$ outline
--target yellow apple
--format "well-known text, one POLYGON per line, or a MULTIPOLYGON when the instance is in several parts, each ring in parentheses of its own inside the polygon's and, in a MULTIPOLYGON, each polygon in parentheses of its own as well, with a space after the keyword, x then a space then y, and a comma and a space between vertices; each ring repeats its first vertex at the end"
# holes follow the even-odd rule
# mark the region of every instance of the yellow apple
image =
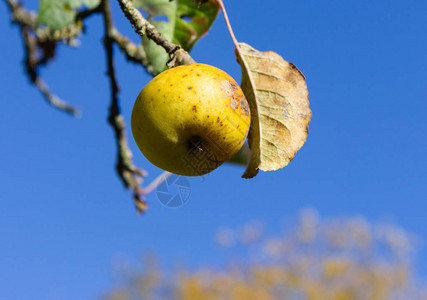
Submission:
POLYGON ((149 161, 160 168, 176 174, 188 176, 199 176, 210 172, 232 157, 242 146, 246 138, 250 123, 250 117, 249 106, 241 89, 234 79, 222 70, 209 65, 197 64, 179 66, 165 71, 154 78, 144 87, 137 98, 132 111, 131 126, 134 138, 140 150, 149 161))

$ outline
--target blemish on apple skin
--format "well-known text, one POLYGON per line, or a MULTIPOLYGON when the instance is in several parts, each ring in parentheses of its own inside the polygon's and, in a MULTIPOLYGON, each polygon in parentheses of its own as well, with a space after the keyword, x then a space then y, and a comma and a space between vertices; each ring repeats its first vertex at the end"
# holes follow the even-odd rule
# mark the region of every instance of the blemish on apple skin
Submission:
POLYGON ((183 76, 182 74, 182 78, 184 78, 188 76, 188 74, 184 74, 183 76))
POLYGON ((232 96, 234 95, 236 90, 238 90, 238 88, 234 83, 229 80, 223 80, 220 82, 221 88, 221 90, 225 92, 227 95, 228 96, 232 96))
POLYGON ((191 90, 192 88, 192 86, 188 86, 188 89, 191 90))
POLYGON ((193 105, 192 110, 193 112, 197 112, 197 106, 195 105, 193 105))
POLYGON ((248 116, 250 112, 249 109, 248 104, 246 100, 245 96, 242 96, 241 100, 240 98, 240 106, 246 116, 248 116))
POLYGON ((218 117, 217 116, 217 121, 215 122, 219 123, 220 122, 220 118, 218 117))
POLYGON ((235 83, 229 80, 224 80, 220 82, 221 86, 221 90, 225 93, 226 97, 230 97, 230 107, 234 110, 236 110, 239 106, 239 101, 242 97, 243 96, 238 93, 239 88, 235 83))

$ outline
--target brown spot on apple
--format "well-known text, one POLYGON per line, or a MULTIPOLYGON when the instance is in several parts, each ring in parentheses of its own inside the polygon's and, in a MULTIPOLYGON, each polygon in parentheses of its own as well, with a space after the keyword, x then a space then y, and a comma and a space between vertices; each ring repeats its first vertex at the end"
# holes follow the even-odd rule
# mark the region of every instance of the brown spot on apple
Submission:
POLYGON ((250 112, 249 107, 244 95, 243 95, 240 100, 240 106, 246 116, 248 116, 250 112))
POLYGON ((224 80, 220 82, 221 86, 221 90, 226 94, 226 97, 230 97, 230 107, 234 110, 238 108, 239 106, 239 101, 241 100, 242 96, 238 91, 239 91, 239 87, 233 82, 229 80, 224 80))

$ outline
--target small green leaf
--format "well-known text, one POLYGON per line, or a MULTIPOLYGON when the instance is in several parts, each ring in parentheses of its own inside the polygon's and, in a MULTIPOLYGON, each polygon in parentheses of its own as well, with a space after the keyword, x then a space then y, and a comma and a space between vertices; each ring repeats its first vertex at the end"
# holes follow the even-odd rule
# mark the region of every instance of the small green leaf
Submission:
POLYGON ((176 15, 175 33, 173 42, 178 43, 188 52, 194 45, 208 30, 214 21, 219 9, 216 1, 210 1, 199 8, 195 2, 188 0, 178 0, 179 6, 178 4, 176 15))
POLYGON ((68 25, 73 22, 75 17, 76 13, 72 8, 73 1, 65 0, 40 0, 39 7, 39 12, 37 22, 42 23, 53 30, 60 29, 68 25))
POLYGON ((87 8, 92 9, 100 5, 101 0, 81 0, 81 3, 86 5, 87 8))
POLYGON ((39 12, 37 22, 39 24, 41 23, 53 30, 61 29, 74 22, 76 14, 83 4, 89 9, 94 8, 100 4, 100 0, 40 0, 39 5, 39 12))
MULTIPOLYGON (((168 0, 133 0, 134 4, 137 8, 141 8, 149 15, 148 20, 169 40, 182 46, 184 50, 189 51, 194 45, 209 29, 215 19, 218 12, 219 8, 215 0, 210 0, 199 8, 197 4, 191 0, 175 0, 171 2, 168 0)), ((154 68, 154 73, 156 74, 161 72, 167 68, 166 64, 169 59, 169 57, 165 50, 157 45, 153 42, 144 37, 143 40, 143 45, 149 59, 154 68)))

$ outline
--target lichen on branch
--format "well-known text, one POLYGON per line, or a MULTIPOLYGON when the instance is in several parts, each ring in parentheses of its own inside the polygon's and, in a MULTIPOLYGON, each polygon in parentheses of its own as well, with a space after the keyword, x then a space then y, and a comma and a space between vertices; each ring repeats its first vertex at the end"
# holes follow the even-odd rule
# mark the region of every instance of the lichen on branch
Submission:
POLYGON ((141 36, 141 37, 146 36, 153 41, 158 45, 164 48, 169 55, 171 60, 168 66, 171 67, 178 65, 188 64, 195 63, 191 56, 189 55, 187 51, 183 50, 181 46, 173 43, 167 40, 162 33, 158 31, 156 27, 146 20, 138 10, 136 9, 131 0, 118 0, 118 1, 123 12, 134 28, 135 32, 141 36))

